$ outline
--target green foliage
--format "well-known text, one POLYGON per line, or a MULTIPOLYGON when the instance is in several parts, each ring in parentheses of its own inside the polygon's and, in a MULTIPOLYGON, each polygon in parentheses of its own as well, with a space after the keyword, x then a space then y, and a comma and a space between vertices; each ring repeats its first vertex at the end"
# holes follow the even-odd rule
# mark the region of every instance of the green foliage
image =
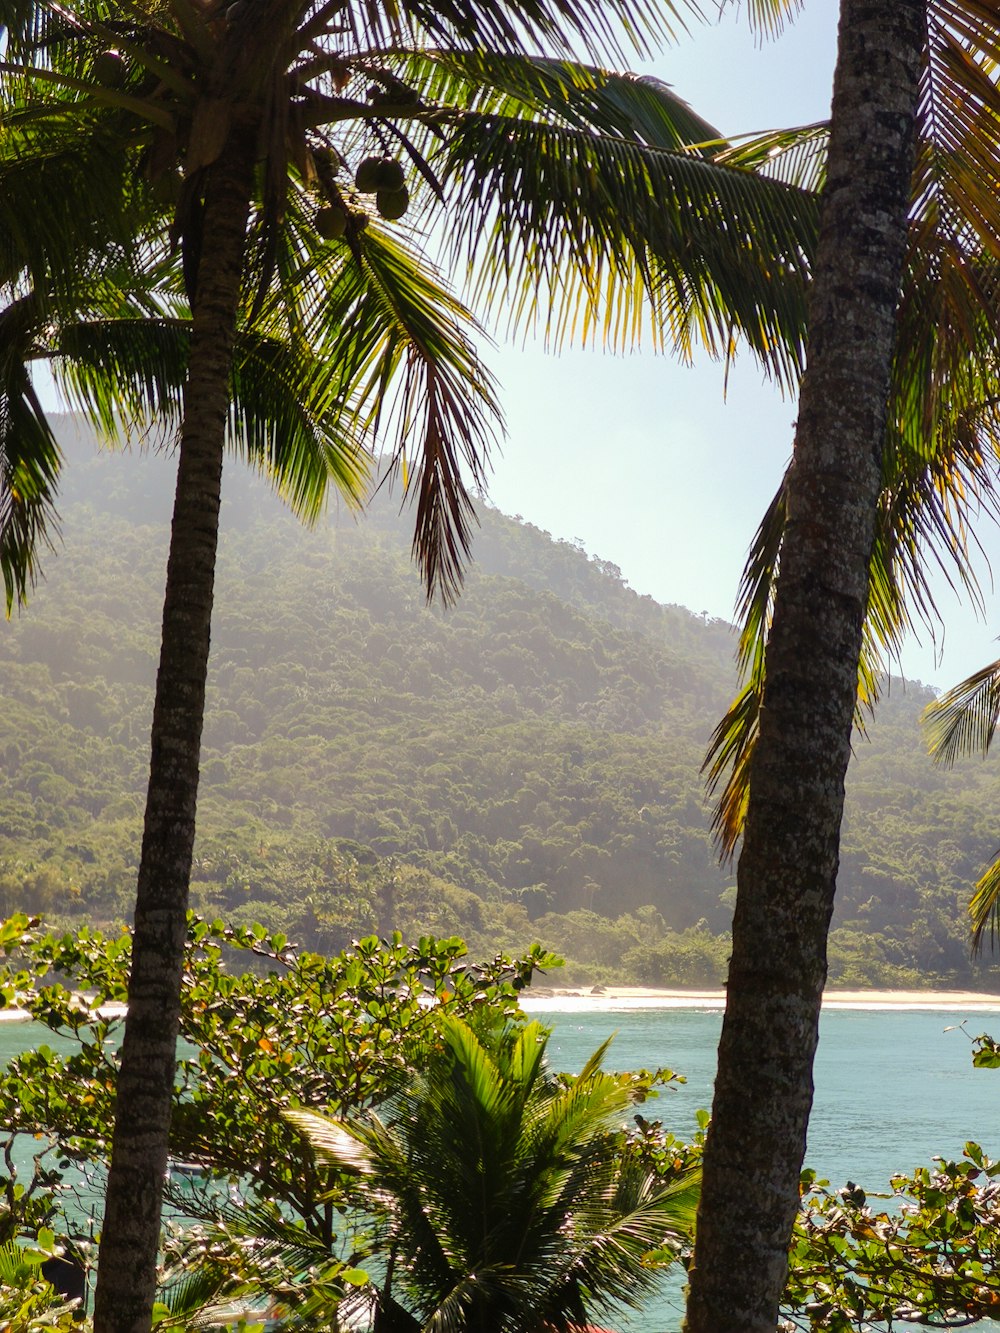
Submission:
MULTIPOLYGON (((572 985, 611 980, 698 986, 718 984, 726 964, 732 877, 715 862, 698 772, 707 736, 732 687, 730 629, 635 595, 612 564, 486 509, 463 599, 449 611, 427 607, 409 562, 409 533, 392 497, 378 496, 367 519, 303 532, 256 484, 235 474, 227 485, 192 895, 196 911, 246 925, 258 919, 327 954, 369 934, 462 935, 476 956, 521 950, 538 938, 568 958, 572 985)), ((0 722, 0 912, 40 911, 60 925, 122 922, 134 895, 157 632, 154 613, 167 541, 166 485, 159 460, 92 459, 63 422, 68 467, 62 509, 66 551, 26 611, 0 635, 0 680, 8 703, 0 722)), ((843 835, 838 900, 830 951, 832 981, 855 985, 997 984, 994 968, 969 962, 964 911, 969 886, 995 852, 996 780, 989 768, 968 763, 947 775, 927 762, 917 724, 929 690, 893 687, 854 754, 843 835)))
POLYGON ((9 1239, 0 1244, 0 1325, 6 1333, 39 1333, 43 1330, 70 1330, 79 1328, 77 1302, 64 1301, 43 1275, 42 1268, 46 1261, 58 1257, 62 1252, 53 1233, 43 1227, 30 1244, 23 1244, 9 1239))
MULTIPOLYGON (((271 934, 261 926, 232 928, 191 918, 182 1006, 181 1042, 170 1145, 175 1159, 205 1168, 207 1189, 198 1197, 175 1182, 168 1194, 180 1210, 216 1213, 213 1182, 239 1179, 254 1199, 278 1206, 330 1250, 335 1219, 307 1148, 290 1133, 282 1114, 291 1107, 334 1107, 340 1114, 382 1100, 406 1080, 434 1038, 433 1008, 466 1015, 484 1003, 508 1013, 535 970, 556 961, 537 948, 518 961, 499 956, 483 967, 470 963, 461 940, 423 938, 414 946, 367 937, 344 954, 329 958, 295 949, 283 934, 271 934)), ((0 1126, 58 1143, 63 1161, 103 1162, 108 1150, 129 954, 128 936, 109 939, 87 929, 57 939, 21 917, 4 923, 0 943, 9 959, 4 992, 62 1040, 62 1050, 44 1044, 13 1059, 0 1080, 0 1126)), ((33 1216, 22 1211, 17 1225, 29 1226, 33 1216)))
MULTIPOLYGON (((554 1077, 541 1065, 546 1034, 520 1017, 516 1002, 535 969, 555 961, 541 952, 476 968, 458 940, 364 941, 341 957, 327 959, 293 948, 282 934, 191 919, 172 1154, 204 1175, 174 1175, 167 1189, 175 1222, 165 1238, 168 1262, 160 1312, 164 1327, 189 1327, 193 1310, 240 1306, 248 1316, 273 1302, 320 1326, 347 1294, 383 1272, 370 1250, 388 1231, 357 1231, 356 1214, 367 1185, 340 1174, 334 1194, 328 1168, 288 1123, 287 1112, 299 1107, 334 1115, 365 1153, 411 1131, 416 1144, 406 1170, 437 1168, 444 1202, 470 1195, 442 1165, 446 1125, 456 1152, 477 1140, 454 1099, 498 1106, 491 1093, 522 1076, 540 1100, 539 1118, 518 1120, 518 1106, 504 1101, 518 1150, 540 1151, 556 1106, 570 1107, 592 1134, 593 1155, 549 1164, 583 1189, 575 1172, 616 1163, 648 1203, 652 1180, 683 1193, 699 1165, 707 1113, 690 1145, 635 1109, 633 1129, 621 1128, 626 1112, 672 1075, 667 1071, 605 1075, 598 1054, 578 1078, 554 1077)), ((51 1041, 14 1059, 0 1080, 0 1122, 11 1138, 0 1173, 4 1190, 0 1244, 0 1319, 14 1331, 70 1327, 71 1311, 40 1278, 38 1265, 59 1248, 52 1233, 72 1233, 82 1200, 65 1188, 66 1175, 86 1170, 98 1189, 106 1155, 129 937, 105 938, 95 931, 52 938, 23 915, 0 922, 4 1003, 23 1003, 52 1033, 51 1041)), ((892 1180, 893 1196, 873 1198, 855 1184, 838 1191, 806 1172, 783 1315, 801 1329, 897 1328, 917 1322, 955 1327, 1000 1313, 1000 1165, 971 1143, 962 1162, 940 1162, 892 1180)), ((647 1235, 642 1247, 650 1273, 687 1251, 681 1237, 658 1249, 647 1235)), ((974 1064, 1000 1068, 1000 1044, 985 1034, 974 1039, 974 1064)), ((514 1191, 544 1174, 497 1172, 497 1184, 514 1191)), ((469 1222, 451 1207, 449 1226, 469 1222)))
POLYGON ((917 1324, 960 1328, 981 1319, 995 1319, 1000 1309, 1000 1270, 996 1265, 1000 1234, 1000 1164, 988 1158, 979 1146, 970 1142, 960 1163, 936 1159, 935 1166, 892 1178, 892 1196, 874 1201, 852 1182, 837 1192, 808 1172, 803 1173, 803 1204, 790 1251, 791 1273, 782 1306, 795 1325, 804 1329, 826 1329, 842 1333, 875 1325, 888 1331, 917 1324))
POLYGON ((654 1174, 639 1145, 619 1129, 622 1113, 650 1090, 646 1078, 605 1073, 601 1067, 608 1043, 597 1049, 578 1076, 554 1079, 544 1060, 548 1033, 538 1023, 512 1024, 488 1010, 471 1025, 447 1013, 437 1020, 438 1043, 413 1081, 379 1110, 338 1120, 307 1111, 289 1112, 288 1119, 309 1139, 318 1160, 331 1168, 344 1200, 376 1219, 376 1258, 384 1275, 376 1301, 384 1313, 401 1305, 411 1316, 406 1326, 457 1330, 579 1327, 599 1313, 625 1305, 636 1308, 655 1284, 659 1268, 674 1258, 692 1232, 697 1182, 691 1171, 654 1174))
MULTIPOLYGON (((179 1062, 171 1138, 171 1155, 186 1166, 167 1186, 168 1201, 184 1225, 167 1238, 168 1269, 162 1292, 164 1327, 182 1327, 193 1308, 205 1312, 235 1301, 248 1310, 276 1302, 317 1320, 327 1318, 349 1288, 366 1282, 367 1240, 356 1236, 354 1256, 344 1254, 344 1210, 358 1208, 357 1190, 331 1194, 328 1172, 287 1121, 291 1112, 320 1107, 359 1122, 375 1105, 401 1105, 413 1094, 415 1069, 423 1093, 437 1095, 449 1031, 501 1031, 501 1081, 524 1076, 530 1085, 519 1123, 532 1153, 549 1152, 551 1160, 534 1184, 545 1196, 560 1178, 562 1204, 550 1203, 549 1220, 582 1191, 594 1194, 573 1234, 586 1280, 613 1294, 620 1249, 649 1260, 623 1293, 632 1298, 676 1252, 669 1244, 654 1264, 650 1257, 667 1235, 690 1224, 691 1163, 660 1163, 658 1185, 640 1138, 625 1136, 617 1125, 623 1112, 675 1076, 666 1070, 620 1075, 602 1073, 599 1052, 579 1078, 555 1079, 542 1065, 546 1037, 536 1023, 524 1028, 516 1001, 536 970, 557 961, 537 948, 521 961, 499 957, 485 967, 471 965, 461 941, 422 939, 413 947, 367 938, 343 955, 328 959, 293 948, 283 934, 190 919, 179 1062)), ((108 1153, 118 1045, 129 956, 128 936, 107 939, 89 929, 55 938, 24 916, 0 924, 0 946, 7 960, 3 996, 49 1027, 54 1039, 14 1058, 0 1080, 0 1122, 17 1135, 53 1145, 60 1170, 99 1170, 108 1153)), ((47 1202, 61 1230, 73 1230, 72 1197, 61 1197, 57 1172, 47 1202)), ((8 1222, 21 1231, 37 1226, 28 1210, 12 1209, 8 1222)), ((512 1169, 509 1187, 526 1189, 535 1177, 512 1169)), ((16 1167, 8 1156, 8 1185, 16 1182, 16 1167)), ((427 1170, 438 1154, 427 1139, 427 1170)))
POLYGON ((10 1245, 23 1235, 36 1236, 61 1223, 65 1210, 65 1172, 75 1159, 69 1147, 46 1135, 41 1142, 25 1143, 25 1137, 16 1131, 4 1134, 0 1142, 0 1245, 10 1245))
POLYGON ((987 1034, 982 1034, 974 1039, 973 1063, 976 1068, 1000 1068, 1000 1043, 987 1034))
POLYGON ((622 969, 639 984, 657 987, 699 987, 718 988, 724 985, 728 967, 730 943, 728 936, 715 936, 702 926, 682 932, 665 932, 658 938, 646 938, 643 942, 637 943, 622 956, 622 969))

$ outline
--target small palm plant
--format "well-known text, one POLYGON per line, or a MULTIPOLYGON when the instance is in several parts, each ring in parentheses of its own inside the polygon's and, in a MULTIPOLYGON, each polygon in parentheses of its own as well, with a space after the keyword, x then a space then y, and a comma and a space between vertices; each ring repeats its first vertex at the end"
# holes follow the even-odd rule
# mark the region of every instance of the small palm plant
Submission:
POLYGON ((539 1023, 487 1025, 477 1030, 453 1016, 440 1022, 440 1043, 426 1069, 379 1111, 343 1122, 302 1110, 288 1114, 319 1157, 342 1174, 336 1188, 375 1223, 377 1254, 383 1274, 377 1294, 376 1327, 421 1329, 444 1333, 522 1333, 576 1329, 617 1306, 636 1307, 657 1283, 663 1264, 691 1233, 697 1192, 697 1176, 689 1171, 667 1182, 653 1172, 621 1128, 622 1115, 637 1096, 637 1081, 601 1069, 608 1042, 599 1048, 576 1078, 553 1077, 546 1063, 547 1031, 539 1023))

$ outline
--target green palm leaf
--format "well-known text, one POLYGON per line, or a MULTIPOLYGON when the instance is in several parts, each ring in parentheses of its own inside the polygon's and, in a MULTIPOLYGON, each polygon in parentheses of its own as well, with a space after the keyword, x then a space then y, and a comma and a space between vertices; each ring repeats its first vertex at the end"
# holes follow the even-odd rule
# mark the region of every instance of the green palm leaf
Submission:
POLYGON ((286 1118, 308 1141, 315 1155, 321 1160, 341 1170, 368 1174, 372 1173, 373 1155, 366 1147, 364 1137, 356 1132, 348 1125, 313 1111, 294 1108, 286 1112, 286 1118))
POLYGON ((657 1266, 649 1259, 680 1236, 692 1237, 699 1192, 697 1173, 687 1174, 666 1187, 657 1186, 639 1161, 627 1159, 599 1212, 589 1217, 573 1251, 563 1259, 562 1269, 550 1297, 550 1318, 558 1328, 559 1312, 570 1306, 586 1316, 585 1294, 602 1293, 591 1302, 592 1310, 611 1315, 616 1308, 639 1309, 658 1281, 657 1266), (620 1257, 626 1251, 641 1262, 625 1276, 620 1257))
POLYGON ((828 134, 827 122, 748 136, 721 150, 715 159, 721 163, 769 177, 813 194, 818 194, 824 185, 828 134))
POLYGON ((12 81, 1 79, 3 118, 0 123, 0 275, 7 281, 16 272, 24 272, 30 285, 53 301, 72 300, 82 281, 91 282, 94 270, 121 259, 132 248, 137 226, 136 193, 114 136, 106 126, 85 137, 76 133, 72 109, 61 99, 46 100, 23 109, 12 81))
POLYGON ((657 1181, 617 1129, 634 1093, 628 1081, 601 1070, 606 1043, 575 1079, 553 1081, 545 1066, 546 1031, 537 1024, 475 1030, 453 1018, 440 1020, 440 1048, 413 1084, 379 1113, 344 1123, 293 1110, 288 1118, 310 1141, 318 1157, 350 1175, 354 1183, 339 1188, 379 1220, 396 1300, 405 1299, 424 1328, 458 1333, 486 1319, 493 1328, 514 1330, 541 1322, 558 1330, 587 1321, 590 1310, 635 1304, 657 1278, 652 1258, 668 1242, 690 1234, 697 1183, 692 1175, 671 1182, 657 1181))
MULTIPOLYGON (((368 471, 360 445, 343 414, 330 411, 330 402, 341 393, 340 367, 324 365, 311 351, 292 348, 285 341, 244 330, 239 338, 234 362, 229 435, 232 444, 253 464, 269 475, 298 516, 310 521, 319 515, 331 481, 347 499, 360 495, 368 471)), ((68 397, 109 439, 131 426, 147 435, 152 428, 168 438, 179 426, 189 347, 189 322, 181 319, 155 319, 146 314, 140 318, 79 321, 63 328, 57 343, 55 371, 68 397)))
POLYGON ((113 439, 124 427, 155 424, 158 432, 168 437, 176 430, 182 408, 181 396, 187 370, 189 347, 189 325, 186 319, 152 317, 144 310, 127 317, 79 319, 61 327, 53 351, 53 372, 73 407, 87 416, 107 438, 113 439))
POLYGON ((341 389, 340 367, 290 346, 285 340, 261 338, 246 330, 238 340, 234 363, 230 436, 249 461, 268 474, 279 492, 299 517, 311 522, 321 513, 331 483, 348 504, 357 504, 364 491, 369 469, 369 457, 347 414, 330 411, 331 382, 341 389))
POLYGON ((994 662, 978 671, 929 705, 924 714, 930 751, 936 760, 951 765, 963 754, 988 753, 1000 716, 1000 662, 994 662))
POLYGON ((470 341, 476 323, 424 257, 390 230, 371 223, 352 245, 342 245, 316 273, 323 279, 323 294, 308 332, 324 360, 339 371, 340 383, 339 409, 344 423, 376 438, 388 436, 394 466, 402 473, 404 494, 416 497, 414 551, 430 593, 449 601, 457 592, 471 544, 474 513, 470 490, 485 488, 489 453, 501 418, 492 379, 470 341))
MULTIPOLYGON (((924 716, 929 748, 935 760, 952 766, 963 754, 988 754, 1000 717, 1000 660, 979 670, 927 706, 924 716)), ((979 953, 988 937, 992 945, 1000 936, 1000 857, 978 879, 969 907, 971 921, 973 952, 979 953)))
POLYGON ((575 0, 529 0, 514 7, 487 3, 468 4, 455 0, 410 0, 404 4, 386 5, 366 2, 349 8, 346 18, 357 47, 391 52, 400 45, 425 45, 516 54, 531 48, 555 51, 558 55, 571 57, 579 52, 624 60, 629 53, 648 53, 670 35, 672 15, 678 30, 683 28, 683 15, 700 16, 695 0, 661 3, 650 0, 610 0, 599 6, 575 0))
POLYGON ((721 141, 719 132, 657 78, 616 73, 574 61, 484 51, 414 50, 397 54, 392 68, 430 104, 454 108, 452 115, 473 112, 483 115, 498 115, 595 132, 656 147, 680 151, 703 145, 703 156, 709 156, 709 146, 721 141))
POLYGON ((42 333, 42 318, 37 304, 31 297, 23 297, 0 312, 0 570, 3 576, 8 616, 15 601, 22 602, 37 574, 38 550, 44 545, 51 545, 50 532, 55 519, 55 494, 60 464, 59 448, 40 402, 32 385, 28 368, 42 333))
MULTIPOLYGON (((979 596, 966 559, 968 534, 973 516, 996 508, 993 483, 982 467, 982 437, 974 423, 981 414, 973 413, 957 423, 949 441, 928 458, 925 447, 911 448, 901 430, 890 428, 888 447, 883 456, 883 486, 869 571, 869 605, 859 670, 857 726, 862 731, 881 694, 889 660, 899 652, 904 636, 918 624, 932 632, 937 614, 928 578, 936 566, 949 581, 979 596)), ((746 809, 758 716, 765 687, 764 654, 785 522, 784 487, 780 488, 753 540, 742 580, 738 616, 742 626, 738 646, 738 662, 746 681, 713 733, 704 765, 709 792, 719 793, 712 827, 724 857, 733 857, 746 809)))
MULTIPOLYGON (((278 1206, 268 1202, 216 1200, 202 1198, 208 1211, 172 1245, 158 1297, 171 1311, 163 1326, 183 1328, 217 1327, 232 1320, 234 1302, 272 1307, 276 1299, 289 1301, 302 1315, 329 1322, 345 1293, 344 1261, 332 1254, 328 1240, 312 1234, 300 1223, 287 1218, 278 1206)), ((170 1200, 183 1213, 190 1200, 182 1190, 170 1200)), ((352 1272, 351 1287, 363 1275, 352 1272)))
POLYGON ((635 341, 649 305, 654 342, 666 337, 685 356, 700 342, 717 355, 729 355, 734 337, 742 337, 782 383, 793 383, 799 370, 804 319, 804 284, 815 235, 815 200, 805 191, 715 162, 710 153, 720 136, 660 83, 596 71, 527 61, 520 87, 508 65, 491 96, 482 95, 488 68, 476 86, 465 90, 475 107, 459 119, 435 163, 453 189, 460 222, 452 231, 453 249, 477 269, 479 300, 512 303, 507 315, 511 330, 540 320, 554 346, 571 336, 624 348, 635 341), (546 115, 536 111, 545 96, 546 115), (707 217, 722 225, 705 227, 707 217))
POLYGON ((977 882, 973 896, 968 905, 972 931, 972 949, 974 954, 981 952, 988 937, 991 947, 995 948, 1000 936, 1000 856, 987 869, 977 882))

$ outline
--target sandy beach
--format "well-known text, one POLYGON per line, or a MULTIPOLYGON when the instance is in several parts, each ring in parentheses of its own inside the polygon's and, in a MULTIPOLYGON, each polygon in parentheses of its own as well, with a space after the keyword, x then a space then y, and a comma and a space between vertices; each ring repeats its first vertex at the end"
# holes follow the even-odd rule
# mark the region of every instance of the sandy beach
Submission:
MULTIPOLYGON (((14 1007, 0 1008, 0 1024, 7 1022, 20 1022, 29 1021, 31 1016, 27 1011, 14 1007)), ((103 1017, 115 1017, 122 1016, 125 1012, 125 1005, 116 1003, 101 1005, 98 1011, 103 1017)))
MULTIPOLYGON (((533 987, 523 993, 522 999, 532 1008, 570 1007, 647 1008, 724 1008, 725 992, 721 990, 692 990, 618 986, 596 986, 591 988, 533 987)), ((983 1011, 1000 1011, 1000 995, 962 990, 853 990, 829 988, 824 995, 823 1006, 829 1008, 876 1009, 929 1009, 983 1011)))
MULTIPOLYGON (((718 989, 695 990, 623 986, 601 986, 573 988, 533 986, 521 994, 522 1006, 529 1011, 581 1011, 655 1009, 724 1009, 726 992, 718 989)), ((1000 995, 962 990, 852 990, 831 988, 824 995, 823 1008, 870 1010, 901 1009, 976 1012, 1000 1012, 1000 995)), ((0 1009, 0 1023, 26 1021, 30 1017, 23 1009, 0 1009)), ((124 1014, 124 1005, 111 1004, 102 1006, 101 1012, 108 1017, 124 1014)))

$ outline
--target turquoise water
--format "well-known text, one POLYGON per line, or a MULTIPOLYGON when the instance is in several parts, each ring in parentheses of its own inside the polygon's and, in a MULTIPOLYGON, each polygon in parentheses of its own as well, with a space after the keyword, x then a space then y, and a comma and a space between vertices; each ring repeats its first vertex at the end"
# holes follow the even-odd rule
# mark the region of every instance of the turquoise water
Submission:
MULTIPOLYGON (((895 1171, 909 1171, 935 1157, 958 1158, 967 1140, 978 1141, 991 1157, 1000 1157, 1000 1071, 973 1070, 969 1037, 985 1030, 1000 1037, 1000 1004, 989 1009, 880 1009, 872 1007, 824 1010, 816 1072, 816 1094, 806 1162, 836 1186, 851 1178, 870 1192, 883 1190, 895 1171)), ((665 1092, 644 1111, 684 1137, 694 1130, 696 1109, 709 1106, 721 1012, 718 1008, 631 1008, 590 999, 538 1000, 525 1006, 555 1029, 549 1048, 553 1065, 574 1072, 604 1039, 615 1033, 607 1063, 608 1068, 669 1067, 687 1076, 684 1086, 665 1092)), ((616 1318, 614 1326, 629 1333, 675 1333, 681 1322, 680 1283, 666 1283, 662 1297, 639 1314, 616 1318)), ((24 1023, 0 1025, 0 1062, 37 1039, 52 1041, 50 1035, 24 1023)))
MULTIPOLYGON (((852 1179, 871 1193, 886 1189, 891 1175, 930 1162, 934 1156, 956 1159, 969 1139, 979 1142, 991 1157, 1000 1157, 1000 1071, 973 1070, 969 1037, 986 1030, 1000 1037, 1000 1006, 991 1011, 947 1009, 824 1009, 815 1075, 816 1091, 806 1163, 836 1186, 852 1179)), ((720 1009, 582 1010, 582 1003, 565 1002, 559 1010, 539 1001, 529 1006, 535 1015, 555 1028, 549 1047, 555 1065, 575 1071, 602 1040, 616 1032, 606 1064, 608 1068, 669 1067, 688 1077, 685 1086, 663 1093, 645 1114, 660 1120, 682 1137, 694 1129, 696 1109, 710 1106, 716 1047, 722 1018, 720 1009)), ((638 1313, 618 1315, 611 1323, 625 1333, 677 1333, 683 1320, 682 1276, 665 1279, 661 1295, 638 1313)), ((978 1330, 1000 1330, 1000 1325, 982 1323, 978 1330)))
MULTIPOLYGON (((967 1140, 979 1141, 991 1157, 1000 1157, 1000 1071, 973 1070, 969 1037, 986 1030, 1000 1037, 1000 1005, 991 1011, 944 1009, 824 1009, 815 1075, 816 1093, 806 1163, 835 1184, 850 1178, 870 1190, 884 1188, 892 1174, 929 1162, 934 1156, 959 1157, 967 1140)), ((696 1109, 710 1106, 721 1011, 717 1009, 590 1010, 546 1007, 541 1001, 529 1005, 535 1015, 554 1027, 550 1050, 553 1063, 574 1071, 603 1039, 615 1032, 607 1067, 627 1068, 667 1066, 688 1077, 685 1086, 661 1094, 650 1113, 682 1137, 694 1128, 696 1109)))

